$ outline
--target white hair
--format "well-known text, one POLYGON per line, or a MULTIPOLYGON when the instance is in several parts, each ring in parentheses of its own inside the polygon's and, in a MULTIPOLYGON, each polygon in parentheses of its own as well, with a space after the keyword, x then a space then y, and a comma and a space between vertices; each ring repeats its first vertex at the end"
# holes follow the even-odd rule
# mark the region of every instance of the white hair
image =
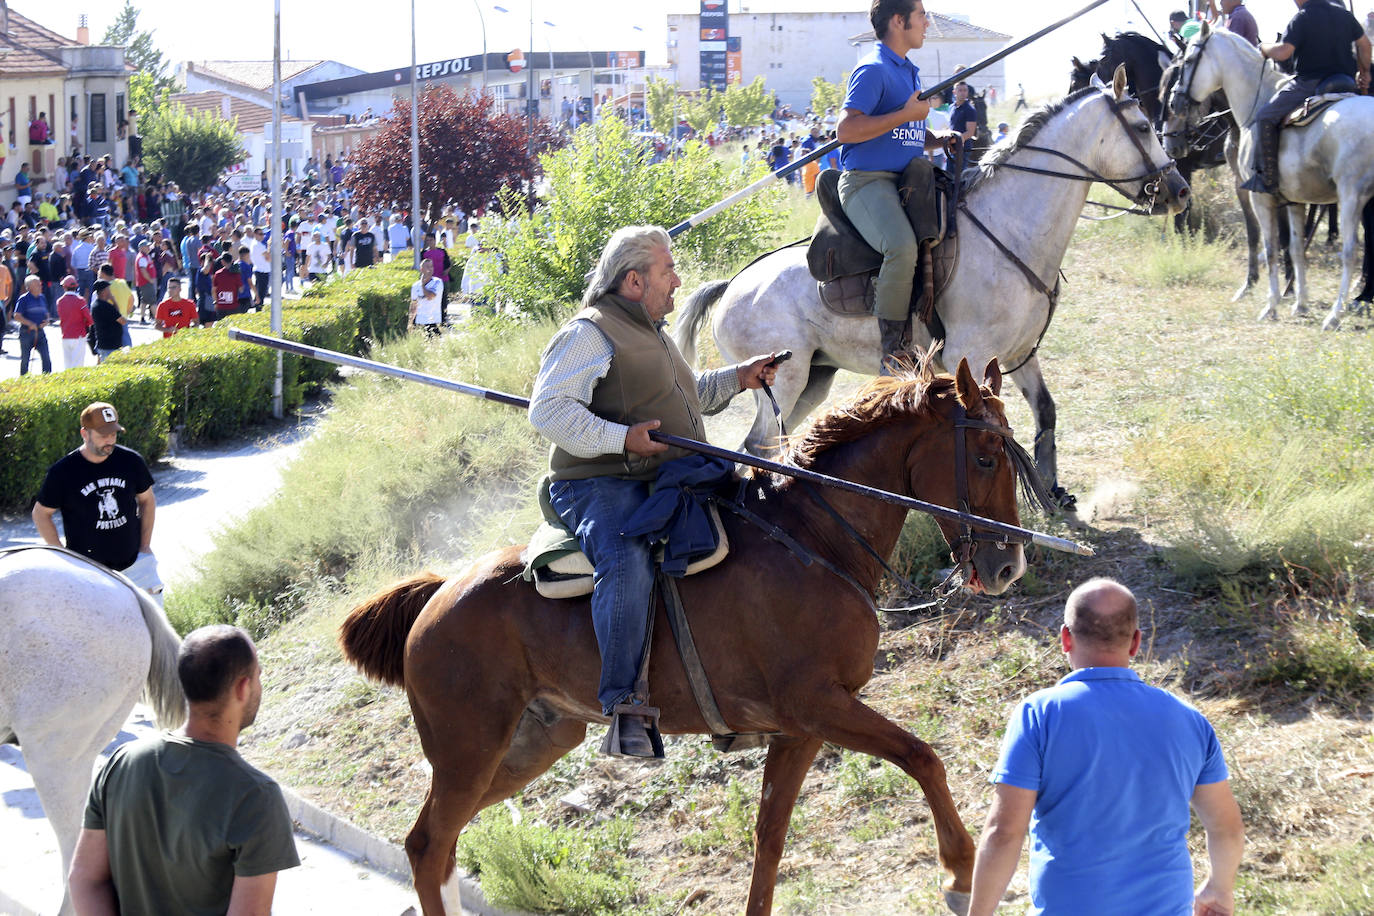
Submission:
POLYGON ((590 306, 607 293, 617 289, 630 271, 647 272, 658 252, 671 250, 671 239, 666 230, 657 226, 627 226, 615 232, 608 241, 595 268, 588 275, 588 287, 582 300, 583 307, 590 306))

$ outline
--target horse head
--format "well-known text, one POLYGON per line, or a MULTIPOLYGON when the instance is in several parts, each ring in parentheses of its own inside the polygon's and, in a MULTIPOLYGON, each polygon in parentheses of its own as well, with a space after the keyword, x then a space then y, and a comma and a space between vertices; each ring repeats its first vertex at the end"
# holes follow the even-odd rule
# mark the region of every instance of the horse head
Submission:
POLYGON ((1094 76, 1091 82, 1105 97, 1121 129, 1107 128, 1097 149, 1096 171, 1109 176, 1125 175, 1129 177, 1108 182, 1118 191, 1155 214, 1180 212, 1188 206, 1190 190, 1163 148, 1139 102, 1129 94, 1124 64, 1117 66, 1110 87, 1094 76))
POLYGON ((1072 56, 1071 61, 1072 66, 1068 93, 1072 93, 1087 88, 1090 84, 1091 78, 1097 71, 1098 59, 1093 59, 1085 63, 1076 56, 1072 56))
POLYGON ((1170 68, 1178 74, 1167 97, 1164 136, 1166 149, 1173 158, 1183 158, 1190 150, 1189 136, 1197 131, 1202 121, 1210 112, 1209 98, 1222 89, 1222 72, 1220 55, 1206 52, 1213 36, 1220 33, 1211 29, 1205 21, 1183 50, 1181 59, 1176 59, 1170 68))

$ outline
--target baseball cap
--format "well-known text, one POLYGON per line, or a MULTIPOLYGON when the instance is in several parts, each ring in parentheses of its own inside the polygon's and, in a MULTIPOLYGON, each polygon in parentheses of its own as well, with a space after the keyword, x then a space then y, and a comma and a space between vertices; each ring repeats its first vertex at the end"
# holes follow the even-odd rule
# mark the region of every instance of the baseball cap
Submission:
POLYGON ((63 278, 61 282, 62 286, 67 289, 73 289, 77 287, 78 283, 75 277, 68 275, 63 278))
POLYGON ((104 402, 93 402, 82 411, 80 419, 82 427, 107 435, 116 432, 124 432, 125 428, 119 424, 117 412, 113 406, 104 402))
POLYGON ((109 281, 101 279, 94 282, 92 289, 95 291, 100 291, 109 288, 111 284, 109 281))

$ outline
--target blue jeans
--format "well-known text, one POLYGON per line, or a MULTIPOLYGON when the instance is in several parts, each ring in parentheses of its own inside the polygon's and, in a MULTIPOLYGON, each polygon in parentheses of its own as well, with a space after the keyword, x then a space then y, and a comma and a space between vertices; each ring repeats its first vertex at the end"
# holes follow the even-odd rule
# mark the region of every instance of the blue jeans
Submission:
POLYGON ((93 285, 95 281, 95 275, 93 270, 77 268, 78 287, 82 297, 88 299, 93 285))
POLYGON ((654 579, 653 556, 646 538, 621 536, 621 529, 648 496, 648 483, 609 477, 597 477, 580 480, 553 481, 550 491, 551 504, 561 520, 573 532, 595 570, 591 604, 593 623, 603 663, 597 697, 606 715, 632 692, 643 652, 654 579))
POLYGON ((19 332, 20 354, 20 368, 19 372, 21 376, 28 373, 32 349, 38 349, 43 374, 51 373, 52 367, 47 338, 43 329, 34 329, 21 326, 19 332))

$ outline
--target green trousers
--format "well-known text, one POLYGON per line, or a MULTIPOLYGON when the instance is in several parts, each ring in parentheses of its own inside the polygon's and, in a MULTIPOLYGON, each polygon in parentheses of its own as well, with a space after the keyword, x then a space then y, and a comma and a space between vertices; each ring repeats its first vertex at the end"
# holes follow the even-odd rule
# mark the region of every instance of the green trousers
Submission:
POLYGON ((878 318, 895 321, 905 321, 909 314, 919 247, 899 197, 897 185, 900 176, 897 172, 849 170, 842 173, 837 190, 844 212, 867 243, 884 256, 875 284, 875 313, 878 318))

